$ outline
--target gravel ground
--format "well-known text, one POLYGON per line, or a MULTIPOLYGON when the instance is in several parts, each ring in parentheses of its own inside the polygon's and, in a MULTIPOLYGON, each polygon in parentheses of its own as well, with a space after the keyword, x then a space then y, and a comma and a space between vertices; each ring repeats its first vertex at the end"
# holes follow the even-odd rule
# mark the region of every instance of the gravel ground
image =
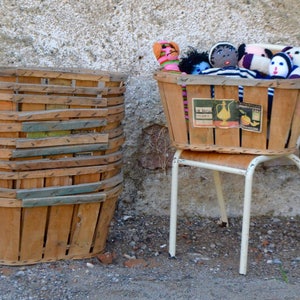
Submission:
POLYGON ((177 259, 170 259, 168 255, 168 218, 151 216, 125 216, 116 214, 111 227, 105 255, 89 259, 62 261, 17 267, 0 266, 0 299, 144 299, 202 299, 206 300, 221 299, 243 299, 292 300, 300 299, 300 244, 299 217, 290 218, 274 217, 256 217, 251 219, 248 275, 238 275, 241 222, 240 218, 230 218, 230 227, 226 228, 217 226, 217 220, 204 218, 180 218, 178 224, 177 259))

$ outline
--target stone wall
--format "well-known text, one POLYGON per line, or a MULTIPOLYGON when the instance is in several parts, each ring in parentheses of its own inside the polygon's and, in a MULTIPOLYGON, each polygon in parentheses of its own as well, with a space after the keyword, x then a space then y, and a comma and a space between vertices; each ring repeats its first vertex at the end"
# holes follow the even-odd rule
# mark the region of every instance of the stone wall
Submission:
MULTIPOLYGON (((125 187, 118 207, 126 213, 168 214, 170 192, 170 171, 169 167, 172 151, 168 144, 164 118, 156 84, 151 76, 158 66, 152 52, 152 45, 155 41, 163 39, 176 41, 182 50, 192 45, 202 51, 207 50, 217 41, 226 40, 238 45, 242 43, 264 43, 300 45, 299 18, 299 0, 247 0, 209 1, 185 0, 168 2, 160 0, 147 1, 123 0, 1 0, 0 36, 0 65, 6 66, 63 67, 75 67, 126 72, 129 76, 127 81, 125 130, 127 139, 124 148, 124 164, 125 187)), ((294 167, 287 166, 282 168, 274 167, 262 168, 256 173, 253 208, 253 214, 270 213, 288 215, 300 214, 299 199, 299 175, 294 167)), ((197 214, 208 216, 214 216, 218 214, 211 174, 206 171, 184 168, 181 179, 182 185, 180 193, 180 213, 188 215, 197 214)), ((243 178, 237 178, 232 175, 224 175, 225 193, 229 194, 228 205, 230 215, 240 215, 242 206, 243 178)))

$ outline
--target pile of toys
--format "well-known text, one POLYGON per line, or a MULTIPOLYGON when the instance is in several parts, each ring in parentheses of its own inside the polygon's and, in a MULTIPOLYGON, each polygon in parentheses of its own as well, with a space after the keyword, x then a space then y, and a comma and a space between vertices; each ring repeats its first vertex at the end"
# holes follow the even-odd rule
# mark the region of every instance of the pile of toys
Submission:
POLYGON ((158 41, 153 44, 153 52, 163 71, 177 72, 196 75, 220 75, 232 77, 266 79, 289 79, 300 78, 300 47, 287 46, 275 53, 258 44, 242 44, 237 47, 231 43, 226 41, 219 42, 213 45, 209 51, 200 52, 195 48, 190 46, 181 56, 179 45, 172 41, 158 41))

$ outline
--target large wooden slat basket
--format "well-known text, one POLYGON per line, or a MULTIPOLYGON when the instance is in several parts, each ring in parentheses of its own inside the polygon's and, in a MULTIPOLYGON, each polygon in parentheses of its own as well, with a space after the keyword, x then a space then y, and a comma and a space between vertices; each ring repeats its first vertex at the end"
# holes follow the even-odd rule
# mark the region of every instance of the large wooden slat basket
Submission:
POLYGON ((177 149, 186 149, 198 151, 213 151, 225 153, 241 153, 271 155, 281 155, 295 152, 300 133, 300 79, 283 79, 277 80, 232 78, 220 76, 198 75, 183 75, 159 71, 154 76, 158 83, 160 95, 167 121, 170 137, 173 144, 177 149), (261 131, 259 132, 245 130, 240 128, 200 127, 194 126, 193 117, 195 113, 193 109, 193 99, 208 99, 227 100, 234 100, 239 101, 239 93, 242 89, 242 101, 249 104, 259 105, 262 110, 261 131), (183 92, 182 87, 186 87, 188 107, 188 121, 184 112, 183 92))
POLYGON ((83 258, 94 256, 104 250, 110 222, 114 213, 116 201, 122 190, 122 154, 121 147, 124 141, 123 129, 121 123, 124 117, 124 82, 126 75, 119 73, 85 70, 66 70, 13 68, 0 67, 0 264, 20 265, 64 259, 83 258))

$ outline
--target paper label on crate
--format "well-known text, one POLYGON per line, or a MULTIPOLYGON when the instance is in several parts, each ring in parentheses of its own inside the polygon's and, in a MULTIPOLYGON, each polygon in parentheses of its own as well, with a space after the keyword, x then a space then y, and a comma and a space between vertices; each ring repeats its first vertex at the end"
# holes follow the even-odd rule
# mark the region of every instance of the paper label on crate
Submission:
POLYGON ((241 103, 239 104, 240 118, 240 127, 244 130, 252 131, 257 132, 261 132, 262 130, 262 107, 263 106, 254 104, 246 103, 241 103))
POLYGON ((239 120, 238 101, 234 100, 222 99, 208 99, 192 98, 193 108, 193 123, 194 127, 201 127, 216 128, 214 127, 223 128, 230 128, 239 127, 239 120))
POLYGON ((192 98, 193 120, 193 126, 203 128, 241 128, 245 130, 257 132, 261 132, 262 118, 262 106, 254 104, 246 103, 240 103, 239 101, 232 99, 223 99, 201 98, 192 98))

